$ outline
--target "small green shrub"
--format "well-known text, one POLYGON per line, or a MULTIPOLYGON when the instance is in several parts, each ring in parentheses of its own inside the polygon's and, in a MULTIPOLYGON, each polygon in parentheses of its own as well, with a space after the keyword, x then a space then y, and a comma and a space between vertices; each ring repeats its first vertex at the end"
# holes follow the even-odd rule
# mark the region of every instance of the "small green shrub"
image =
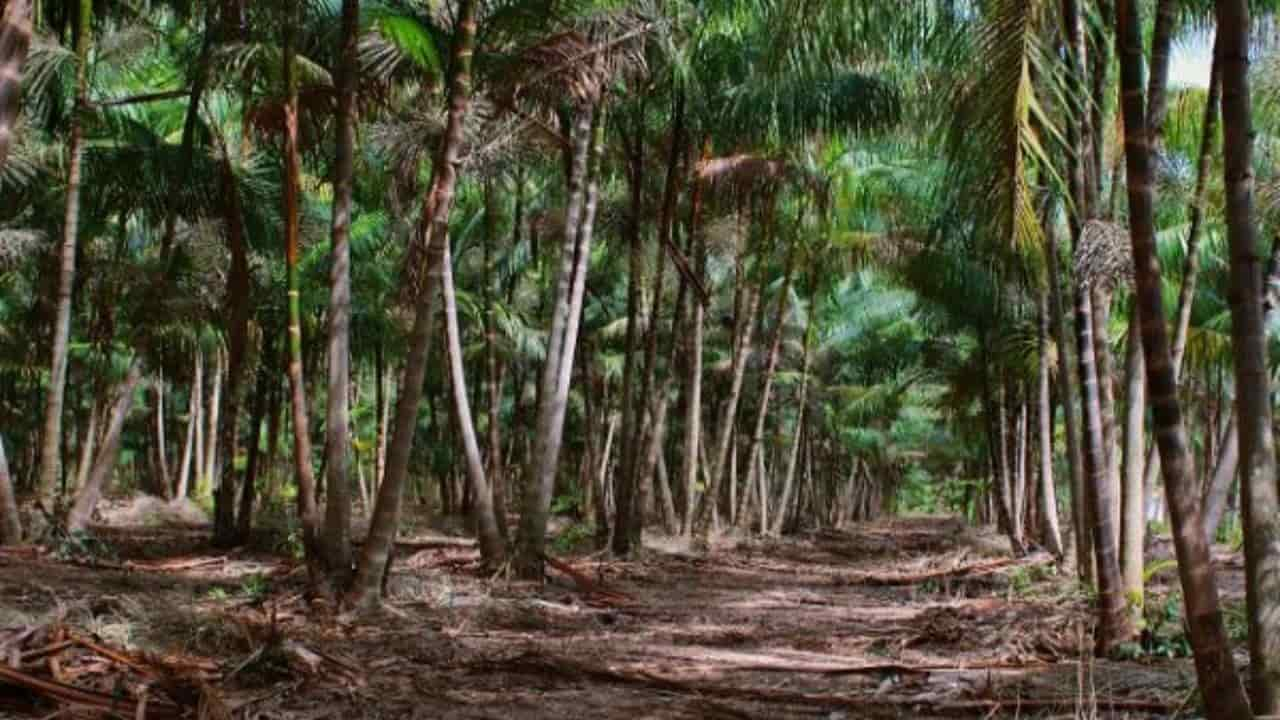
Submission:
POLYGON ((581 523, 576 523, 569 526, 557 536, 553 542, 553 548, 557 554, 563 554, 571 552, 590 541, 594 534, 594 527, 581 523))

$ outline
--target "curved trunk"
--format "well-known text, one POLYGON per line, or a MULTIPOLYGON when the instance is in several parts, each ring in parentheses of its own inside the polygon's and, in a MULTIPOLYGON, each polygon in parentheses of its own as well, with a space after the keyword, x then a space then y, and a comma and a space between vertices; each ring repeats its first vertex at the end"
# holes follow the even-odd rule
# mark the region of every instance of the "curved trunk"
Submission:
MULTIPOLYGON (((604 111, 601 103, 594 118, 589 109, 581 110, 575 133, 586 136, 576 141, 573 173, 589 178, 586 190, 582 194, 581 213, 573 212, 566 216, 574 222, 566 227, 553 314, 552 333, 548 341, 547 361, 544 369, 533 451, 532 487, 527 490, 525 508, 521 518, 517 572, 524 578, 540 578, 542 574, 542 558, 546 526, 560 453, 571 378, 598 200, 598 167, 603 150, 604 111)), ((624 506, 619 504, 615 513, 619 519, 615 539, 620 535, 624 506)))
POLYGON ((1155 243, 1153 177, 1144 123, 1145 113, 1141 87, 1142 65, 1142 32, 1136 0, 1118 0, 1116 43, 1120 64, 1131 239, 1141 322, 1148 397, 1151 404, 1173 529, 1175 549, 1200 693, 1210 720, 1225 720, 1252 716, 1237 675, 1218 602, 1218 593, 1195 485, 1177 391, 1177 384, 1162 304, 1160 269, 1155 243))
POLYGON ((492 571, 504 562, 505 546, 495 515, 492 492, 487 480, 475 429, 467 390, 452 271, 452 262, 449 237, 446 232, 436 244, 443 256, 433 263, 437 268, 443 301, 446 336, 446 347, 457 426, 461 436, 467 472, 473 495, 472 511, 480 546, 482 565, 492 571))
MULTIPOLYGON (((379 489, 367 539, 363 546, 349 598, 356 604, 369 604, 377 600, 376 591, 383 583, 398 525, 428 358, 433 310, 434 274, 428 266, 423 287, 417 289, 415 321, 408 342, 409 349, 397 401, 392 438, 387 452, 386 475, 379 489)), ((434 243, 445 242, 457 181, 464 126, 471 102, 471 58, 475 41, 477 0, 465 0, 458 5, 458 21, 451 50, 449 104, 445 128, 433 166, 432 182, 425 202, 418 233, 409 252, 410 259, 431 256, 434 243)), ((409 267, 410 278, 420 269, 409 267)))
POLYGON ((1078 575, 1087 580, 1093 577, 1092 545, 1088 528, 1084 497, 1084 463, 1079 434, 1079 417, 1075 400, 1075 375, 1072 366, 1070 335, 1058 273, 1059 256, 1057 231, 1051 228, 1046 231, 1050 307, 1058 351, 1057 355, 1059 391, 1063 408, 1067 455, 1071 494, 1071 514, 1078 575))
POLYGON ((51 496, 56 492, 60 474, 63 406, 65 394, 72 307, 72 294, 74 289, 83 155, 83 122, 88 103, 87 80, 89 47, 93 7, 92 0, 79 0, 76 36, 77 74, 77 95, 72 113, 68 147, 68 174, 62 243, 60 247, 56 310, 53 332, 51 368, 41 439, 40 476, 37 489, 42 495, 51 496))
POLYGON ((115 468, 121 444, 123 427, 132 407, 135 389, 141 378, 141 361, 134 359, 125 378, 118 385, 116 398, 101 446, 86 483, 79 490, 67 518, 67 530, 80 533, 86 529, 108 481, 115 468))
POLYGON ((326 433, 326 493, 324 543, 325 566, 334 587, 343 587, 349 582, 351 573, 351 486, 349 474, 350 446, 350 334, 351 312, 350 244, 355 134, 355 97, 358 71, 357 42, 359 30, 359 0, 343 0, 341 20, 341 57, 336 79, 338 100, 336 156, 334 166, 334 196, 332 208, 330 291, 328 314, 326 433))
POLYGON ((1253 207, 1252 114, 1249 79, 1250 21, 1248 4, 1243 0, 1218 0, 1217 9, 1219 39, 1215 52, 1222 76, 1222 107, 1224 138, 1224 183, 1230 259, 1230 296, 1236 392, 1236 412, 1240 462, 1241 504, 1245 535, 1246 603, 1249 617, 1250 693, 1254 712, 1260 716, 1280 713, 1280 496, 1277 485, 1267 353, 1267 341, 1262 300, 1262 263, 1258 251, 1253 207))

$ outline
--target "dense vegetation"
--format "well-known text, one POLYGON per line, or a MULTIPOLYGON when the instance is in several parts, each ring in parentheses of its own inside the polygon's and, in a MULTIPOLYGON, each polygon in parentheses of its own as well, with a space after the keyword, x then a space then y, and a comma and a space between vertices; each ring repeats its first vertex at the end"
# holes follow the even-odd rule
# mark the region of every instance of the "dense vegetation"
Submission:
POLYGON ((418 512, 468 517, 487 567, 541 579, 551 516, 620 557, 641 551, 647 531, 705 539, 730 529, 770 536, 915 510, 999 524, 1017 552, 1041 545, 1097 589, 1097 651, 1112 655, 1134 639, 1142 606, 1147 528, 1172 528, 1202 695, 1211 718, 1242 717, 1248 706, 1231 658, 1208 552, 1214 537, 1241 539, 1246 556, 1253 712, 1280 711, 1280 531, 1270 392, 1280 254, 1262 263, 1275 229, 1275 81, 1270 61, 1248 66, 1269 24, 1250 21, 1248 2, 1016 0, 809 3, 796 0, 219 0, 4 0, 0 32, 0 490, 0 541, 24 540, 22 505, 37 504, 56 531, 85 532, 104 493, 135 491, 209 505, 217 545, 246 544, 259 523, 293 528, 316 589, 355 607, 376 604, 406 501, 418 512), (1208 88, 1169 86, 1173 39, 1215 38, 1208 88))

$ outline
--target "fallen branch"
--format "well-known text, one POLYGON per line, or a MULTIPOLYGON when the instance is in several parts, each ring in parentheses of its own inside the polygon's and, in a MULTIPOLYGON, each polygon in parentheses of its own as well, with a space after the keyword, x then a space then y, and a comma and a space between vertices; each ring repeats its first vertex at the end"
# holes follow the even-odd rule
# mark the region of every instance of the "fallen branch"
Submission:
MULTIPOLYGON (((18 687, 34 693, 39 696, 63 703, 93 708, 124 718, 138 718, 138 702, 38 677, 0 664, 0 683, 18 687)), ((145 716, 154 720, 173 718, 175 720, 184 716, 181 708, 165 703, 147 703, 145 716)))
MULTIPOLYGON (((1081 699, 1072 696, 1019 698, 966 698, 946 699, 864 693, 808 693, 772 688, 739 687, 712 683, 682 681, 643 671, 626 672, 608 667, 595 667, 566 658, 527 653, 502 661, 477 663, 475 670, 537 674, 563 678, 574 677, 608 683, 637 686, 681 694, 743 701, 829 708, 834 707, 855 708, 862 714, 883 710, 883 714, 898 717, 904 708, 927 708, 931 714, 988 712, 1004 708, 1041 709, 1076 708, 1081 699)), ((1176 708, 1177 703, 1157 700, 1097 697, 1089 700, 1093 706, 1118 711, 1167 713, 1176 708)))
POLYGON ((571 578, 579 591, 595 600, 614 606, 635 605, 636 601, 628 595, 607 589, 584 573, 564 562, 542 553, 543 560, 555 569, 571 578))
POLYGON ((860 584, 894 586, 913 585, 935 580, 972 578, 993 574, 1000 571, 1017 567, 1046 565, 1054 563, 1054 558, 1050 555, 1041 553, 1023 558, 1007 558, 948 568, 937 569, 915 573, 894 573, 890 574, 864 573, 843 576, 839 580, 841 584, 860 584))

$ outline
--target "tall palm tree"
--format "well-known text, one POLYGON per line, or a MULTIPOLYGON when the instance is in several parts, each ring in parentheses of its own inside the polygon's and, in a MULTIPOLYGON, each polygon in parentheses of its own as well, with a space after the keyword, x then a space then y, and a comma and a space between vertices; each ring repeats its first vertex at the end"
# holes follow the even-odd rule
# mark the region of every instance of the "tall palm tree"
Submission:
POLYGON ((359 0, 342 0, 341 47, 337 76, 338 95, 336 156, 334 166, 334 198, 332 212, 331 278, 328 317, 328 395, 326 405, 326 477, 325 563, 335 587, 346 587, 351 570, 351 481, 348 471, 350 448, 349 432, 351 295, 351 266, 350 237, 354 164, 356 110, 355 105, 358 76, 357 44, 359 28, 359 0))
POLYGON ((1210 719, 1219 720, 1252 716, 1234 665, 1218 601, 1218 595, 1207 542, 1204 536, 1177 388, 1161 294, 1159 261, 1156 255, 1153 206, 1154 194, 1143 91, 1141 87, 1143 51, 1140 17, 1135 0, 1117 0, 1116 52, 1120 65, 1130 229, 1148 389, 1173 529, 1175 549, 1200 690, 1210 719))
POLYGON ((76 97, 69 130, 67 186, 58 279, 56 313, 53 329, 53 345, 50 378, 41 438, 41 451, 39 489, 43 495, 51 495, 56 491, 61 463, 62 418, 65 393, 78 236, 83 148, 83 124, 88 107, 88 79, 93 5, 91 0, 79 0, 75 35, 76 67, 76 97))
POLYGON ((1221 74, 1226 219, 1230 249, 1232 341, 1236 384, 1236 409, 1242 506, 1245 529, 1246 599, 1248 612, 1252 710, 1258 715, 1273 715, 1280 711, 1280 496, 1277 486, 1266 332, 1264 324, 1262 274, 1253 213, 1253 128, 1249 75, 1249 59, 1251 20, 1248 4, 1242 0, 1219 0, 1216 5, 1219 39, 1215 46, 1215 58, 1221 74))

